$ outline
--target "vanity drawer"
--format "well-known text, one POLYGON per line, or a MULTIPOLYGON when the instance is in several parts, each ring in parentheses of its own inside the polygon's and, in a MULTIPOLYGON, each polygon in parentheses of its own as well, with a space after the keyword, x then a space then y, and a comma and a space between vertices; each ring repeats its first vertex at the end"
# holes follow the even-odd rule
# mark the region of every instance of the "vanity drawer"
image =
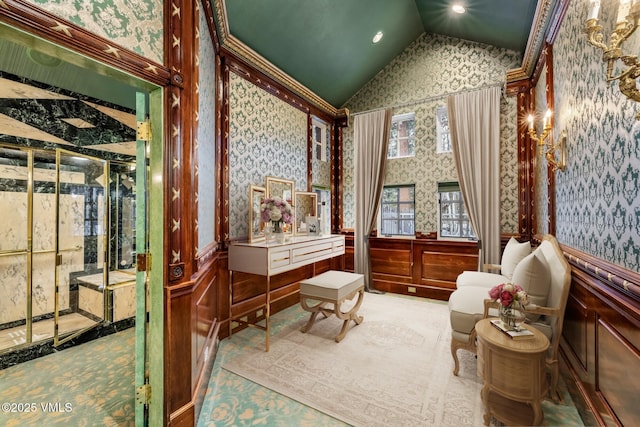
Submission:
POLYGON ((273 269, 282 267, 291 264, 291 259, 290 250, 286 249, 280 249, 282 250, 277 250, 270 253, 270 268, 273 269))
POLYGON ((324 256, 332 252, 332 242, 326 242, 324 243, 311 245, 297 248, 293 249, 293 262, 296 263, 324 256))

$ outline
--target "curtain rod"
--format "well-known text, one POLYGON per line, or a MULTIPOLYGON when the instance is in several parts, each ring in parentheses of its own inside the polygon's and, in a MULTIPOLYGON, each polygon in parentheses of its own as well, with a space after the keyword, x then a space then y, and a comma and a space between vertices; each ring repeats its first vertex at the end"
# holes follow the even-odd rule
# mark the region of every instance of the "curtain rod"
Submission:
POLYGON ((420 99, 399 104, 394 106, 388 107, 383 107, 352 113, 349 115, 352 117, 362 114, 383 110, 390 108, 395 109, 428 102, 447 97, 453 95, 470 92, 495 87, 501 87, 501 92, 504 97, 505 93, 505 87, 506 83, 493 83, 495 84, 486 85, 478 88, 468 89, 456 92, 451 92, 443 94, 420 99))

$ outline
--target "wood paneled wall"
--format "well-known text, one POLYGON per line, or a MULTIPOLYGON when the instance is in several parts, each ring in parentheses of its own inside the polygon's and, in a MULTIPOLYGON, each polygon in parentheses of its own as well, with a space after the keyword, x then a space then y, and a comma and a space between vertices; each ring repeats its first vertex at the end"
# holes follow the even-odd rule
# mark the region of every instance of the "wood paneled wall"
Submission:
MULTIPOLYGON (((427 239, 378 238, 370 238, 372 268, 374 287, 381 291, 432 298, 442 300, 448 300, 450 294, 456 289, 455 282, 458 275, 465 270, 476 270, 478 261, 478 250, 476 242, 464 241, 450 241, 427 239)), ((346 236, 345 270, 354 272, 353 249, 354 240, 352 234, 346 236)))
POLYGON ((640 370, 640 292, 640 275, 620 268, 607 262, 570 248, 562 248, 572 268, 572 285, 566 311, 561 347, 570 372, 584 401, 584 410, 592 413, 598 425, 636 425, 640 417, 640 408, 637 404, 638 388, 637 374, 640 370))
POLYGON ((215 255, 201 267, 201 272, 192 280, 183 282, 179 285, 165 288, 166 316, 166 337, 167 366, 171 367, 165 377, 167 392, 167 412, 170 425, 195 425, 203 400, 217 348, 220 324, 218 318, 220 279, 219 269, 220 255, 215 255))

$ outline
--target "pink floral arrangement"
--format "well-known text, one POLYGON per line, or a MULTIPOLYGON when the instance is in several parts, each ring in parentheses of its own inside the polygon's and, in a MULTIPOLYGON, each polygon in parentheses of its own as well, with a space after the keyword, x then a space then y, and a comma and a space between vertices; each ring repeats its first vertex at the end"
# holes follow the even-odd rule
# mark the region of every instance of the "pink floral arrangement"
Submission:
POLYGON ((264 199, 261 205, 261 219, 265 222, 271 222, 277 230, 279 229, 281 223, 290 224, 293 222, 292 206, 287 201, 277 197, 264 199))
POLYGON ((528 304, 528 295, 521 286, 509 282, 501 284, 495 286, 489 290, 489 296, 492 300, 497 301, 504 307, 510 307, 514 302, 518 302, 520 305, 525 306, 528 304))

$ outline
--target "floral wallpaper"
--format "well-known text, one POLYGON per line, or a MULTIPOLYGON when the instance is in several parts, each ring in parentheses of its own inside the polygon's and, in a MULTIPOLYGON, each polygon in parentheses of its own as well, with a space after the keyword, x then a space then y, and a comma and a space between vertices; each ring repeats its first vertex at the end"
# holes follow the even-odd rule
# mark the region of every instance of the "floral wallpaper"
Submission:
POLYGON ((246 238, 248 234, 248 193, 250 184, 264 186, 266 176, 271 176, 293 180, 297 191, 307 191, 307 114, 277 98, 234 73, 230 73, 229 96, 229 213, 230 239, 246 238))
POLYGON ((163 0, 158 0, 26 0, 30 3, 66 20, 82 27, 92 33, 114 42, 160 64, 164 63, 163 58, 163 0))
POLYGON ((198 61, 199 67, 198 100, 197 158, 198 168, 198 194, 197 198, 198 208, 198 248, 204 248, 215 240, 215 223, 216 179, 215 165, 216 161, 215 150, 215 106, 216 92, 215 55, 213 43, 211 39, 204 12, 201 6, 199 16, 199 42, 198 61))
MULTIPOLYGON (((353 113, 384 107, 394 107, 394 115, 415 111, 416 123, 416 155, 412 158, 388 160, 385 184, 416 184, 416 231, 429 232, 437 230, 437 181, 457 180, 452 153, 436 154, 436 106, 446 105, 446 96, 456 92, 476 89, 504 82, 506 71, 518 67, 521 62, 519 53, 458 39, 425 33, 389 64, 348 102, 346 107, 353 113)), ((507 233, 518 232, 517 145, 516 98, 511 97, 502 99, 501 110, 501 231, 507 233)), ((353 126, 344 130, 344 218, 343 227, 354 228, 353 126)))
MULTIPOLYGON (((635 117, 640 110, 640 104, 633 102, 620 93, 617 82, 606 84, 606 65, 602 60, 602 52, 587 42, 584 27, 589 10, 588 2, 571 2, 554 45, 554 75, 555 125, 558 130, 567 129, 567 170, 556 174, 556 235, 561 243, 636 272, 640 270, 640 123, 635 117)), ((600 23, 608 37, 615 24, 617 1, 604 0, 600 9, 600 23)), ((636 55, 640 48, 640 33, 636 32, 629 41, 623 44, 623 53, 636 55)))

